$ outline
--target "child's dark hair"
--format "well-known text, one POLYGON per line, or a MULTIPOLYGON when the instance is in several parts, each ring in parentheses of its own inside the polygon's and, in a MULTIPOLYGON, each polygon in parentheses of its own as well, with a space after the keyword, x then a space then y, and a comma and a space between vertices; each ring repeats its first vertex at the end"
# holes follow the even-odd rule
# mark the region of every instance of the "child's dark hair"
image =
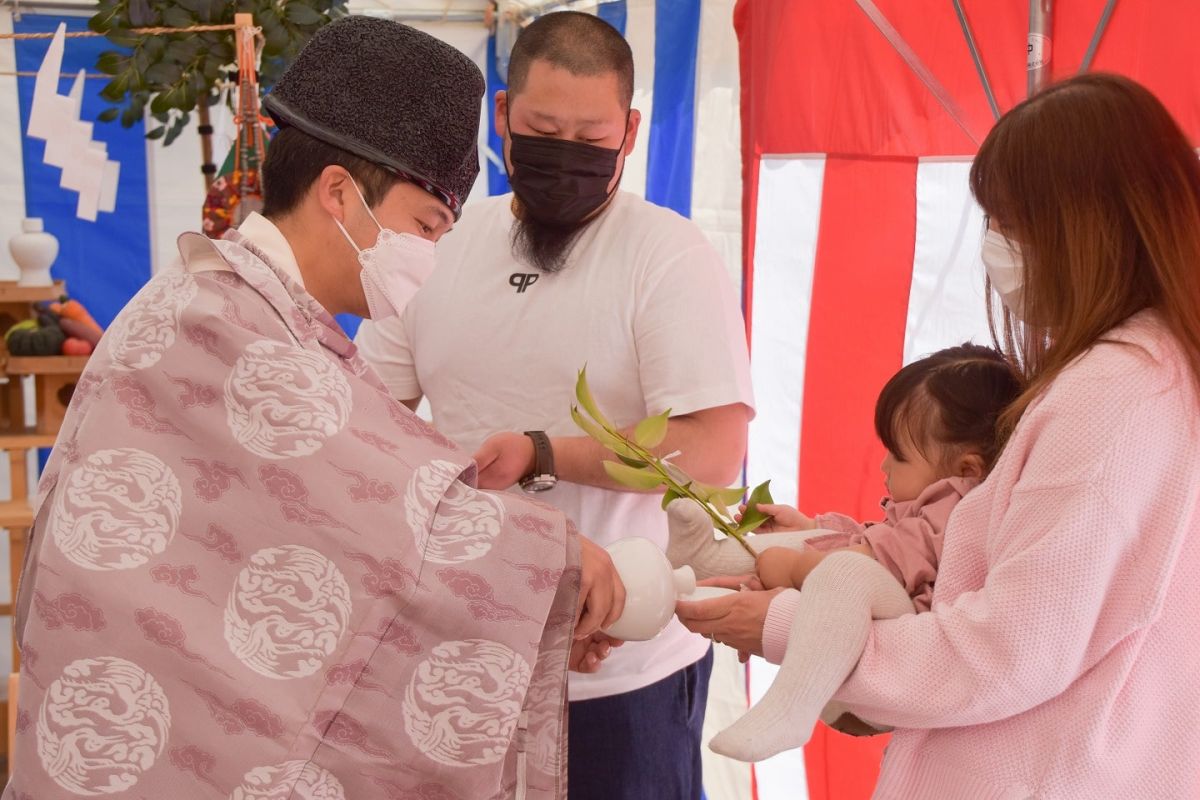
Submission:
POLYGON ((930 446, 937 442, 960 451, 966 448, 981 455, 986 470, 990 470, 999 454, 998 419, 1005 409, 1021 395, 1023 380, 1002 353, 991 348, 968 343, 945 349, 907 365, 889 380, 882 390, 876 405, 875 424, 877 435, 893 456, 902 460, 905 451, 900 442, 908 442, 927 460, 930 446))

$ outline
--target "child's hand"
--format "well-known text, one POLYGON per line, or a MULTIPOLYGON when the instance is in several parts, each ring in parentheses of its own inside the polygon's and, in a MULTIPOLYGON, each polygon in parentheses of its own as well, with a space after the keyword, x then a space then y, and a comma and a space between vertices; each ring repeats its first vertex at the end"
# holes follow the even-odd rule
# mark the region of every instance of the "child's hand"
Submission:
MULTIPOLYGON (((755 508, 771 518, 756 530, 761 533, 788 531, 799 531, 812 530, 816 528, 815 521, 790 506, 778 504, 758 504, 755 508)), ((735 519, 740 523, 747 509, 746 505, 742 504, 735 519)))
POLYGON ((804 564, 803 551, 778 546, 768 548, 759 554, 756 563, 756 572, 759 580, 765 589, 784 588, 801 588, 803 578, 800 573, 804 564))

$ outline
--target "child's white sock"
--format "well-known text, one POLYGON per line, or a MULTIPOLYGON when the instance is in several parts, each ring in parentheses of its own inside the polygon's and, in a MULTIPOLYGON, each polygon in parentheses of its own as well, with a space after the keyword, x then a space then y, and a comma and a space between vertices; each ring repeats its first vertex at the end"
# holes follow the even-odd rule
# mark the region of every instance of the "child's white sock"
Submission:
POLYGON ((874 559, 856 552, 834 552, 822 561, 807 577, 789 634, 788 647, 779 672, 764 697, 739 720, 711 740, 711 750, 741 761, 755 762, 806 743, 823 708, 856 666, 868 636, 872 619, 892 618, 915 611, 911 600, 895 577, 874 559))

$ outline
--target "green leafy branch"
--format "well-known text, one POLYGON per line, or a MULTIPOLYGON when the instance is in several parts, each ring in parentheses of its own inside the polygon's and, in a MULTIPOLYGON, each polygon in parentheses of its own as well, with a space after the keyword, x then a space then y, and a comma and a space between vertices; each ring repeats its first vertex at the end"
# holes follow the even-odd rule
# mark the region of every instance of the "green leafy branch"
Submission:
POLYGON ((614 426, 600 411, 588 385, 585 368, 579 372, 576 388, 577 405, 571 406, 572 419, 584 432, 614 454, 620 461, 603 461, 603 467, 610 478, 623 485, 639 491, 651 491, 666 487, 662 505, 664 509, 676 499, 685 498, 696 502, 708 513, 716 529, 735 539, 753 556, 757 556, 744 537, 765 523, 770 518, 758 510, 758 504, 772 504, 768 481, 755 488, 750 494, 745 512, 740 523, 729 515, 729 507, 739 504, 745 494, 746 488, 726 488, 710 486, 694 480, 666 457, 658 457, 651 451, 661 445, 667 434, 670 410, 643 420, 636 425, 631 439, 614 426))
POLYGON ((262 29, 263 45, 259 82, 263 90, 271 85, 319 27, 346 13, 345 0, 189 0, 98 0, 96 12, 88 24, 91 30, 103 34, 120 49, 102 52, 97 59, 97 71, 112 76, 100 94, 113 106, 100 112, 98 121, 118 121, 128 129, 144 118, 147 108, 158 125, 147 132, 147 139, 162 139, 169 146, 187 126, 192 111, 204 112, 219 101, 219 86, 237 79, 237 55, 232 31, 210 31, 144 35, 133 32, 138 28, 162 26, 183 29, 199 25, 232 24, 237 11, 253 13, 255 25, 262 29))

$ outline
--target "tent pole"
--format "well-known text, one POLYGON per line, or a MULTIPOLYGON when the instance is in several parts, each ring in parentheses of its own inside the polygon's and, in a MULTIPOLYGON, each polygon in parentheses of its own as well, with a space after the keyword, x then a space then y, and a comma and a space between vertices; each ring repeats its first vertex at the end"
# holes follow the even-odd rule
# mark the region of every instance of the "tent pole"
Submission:
POLYGON ((999 120, 1001 114, 992 89, 970 26, 962 6, 962 0, 953 0, 953 4, 964 36, 987 99, 995 120, 999 120))
POLYGON ((1030 0, 1029 31, 1027 43, 1027 95, 1031 96, 1045 86, 1050 78, 1050 67, 1052 55, 1053 0, 1030 0))
POLYGON ((927 88, 950 116, 977 146, 981 141, 968 125, 963 111, 941 82, 936 78, 872 0, 855 0, 857 5, 927 88))
POLYGON ((1111 15, 1117 0, 1107 0, 1106 4, 1088 47, 1080 67, 1079 73, 1083 73, 1089 71, 1102 37, 1108 25, 1111 15))

